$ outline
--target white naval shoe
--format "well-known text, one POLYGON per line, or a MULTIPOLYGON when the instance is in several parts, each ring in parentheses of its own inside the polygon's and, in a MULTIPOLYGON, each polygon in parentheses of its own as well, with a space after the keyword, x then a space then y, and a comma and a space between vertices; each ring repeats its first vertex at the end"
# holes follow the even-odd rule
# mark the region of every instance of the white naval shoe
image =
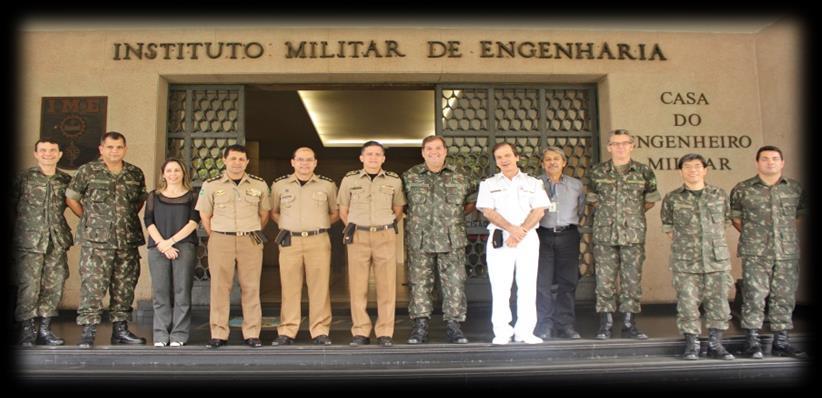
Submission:
POLYGON ((508 344, 511 340, 511 337, 494 337, 492 341, 493 346, 494 345, 504 345, 508 344))
POLYGON ((528 334, 530 335, 522 336, 515 336, 514 340, 517 342, 522 342, 528 344, 539 344, 544 343, 542 339, 532 334, 528 334))

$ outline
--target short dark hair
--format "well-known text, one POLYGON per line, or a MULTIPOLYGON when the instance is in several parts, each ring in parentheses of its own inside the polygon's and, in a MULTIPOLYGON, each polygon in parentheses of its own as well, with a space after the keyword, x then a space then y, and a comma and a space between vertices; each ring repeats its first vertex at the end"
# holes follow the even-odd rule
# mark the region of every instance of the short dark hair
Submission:
POLYGON ((302 150, 306 150, 311 151, 313 156, 316 157, 316 155, 315 151, 311 148, 309 147, 303 146, 294 150, 293 154, 292 155, 292 159, 295 159, 296 157, 296 153, 302 150))
POLYGON ((447 144, 445 140, 442 136, 434 135, 429 135, 423 139, 421 146, 421 148, 424 148, 426 144, 432 141, 438 140, 442 142, 443 147, 447 148, 447 144))
POLYGON ((759 148, 756 154, 756 160, 758 161, 760 157, 761 152, 768 151, 773 151, 779 153, 780 157, 780 159, 784 160, 783 155, 781 149, 775 146, 770 145, 766 145, 759 148))
POLYGON ((495 144, 492 150, 492 155, 494 155, 497 150, 503 146, 507 146, 506 145, 510 147, 514 155, 514 156, 518 157, 519 155, 515 146, 515 145, 509 142, 500 142, 496 144, 495 144))
POLYGON ((372 140, 371 140, 364 143, 361 149, 361 155, 367 147, 374 146, 379 146, 382 150, 384 155, 386 151, 386 150, 384 146, 380 143, 376 141, 372 140))
POLYGON ((707 167, 707 162, 703 156, 699 154, 693 153, 689 153, 680 158, 677 163, 677 169, 681 169, 685 162, 696 160, 698 160, 702 163, 703 167, 707 167))
POLYGON ((240 152, 246 154, 246 157, 248 152, 246 147, 242 145, 238 144, 233 144, 227 147, 226 147, 223 153, 223 158, 227 158, 229 154, 230 151, 240 152))
POLYGON ((634 141, 633 137, 631 134, 627 129, 616 129, 611 131, 610 131, 608 135, 608 140, 610 143, 610 139, 614 136, 617 135, 623 135, 629 137, 632 144, 634 141))
POLYGON ((58 146, 58 150, 61 150, 60 145, 57 141, 51 138, 40 138, 34 145, 34 150, 36 153, 37 149, 37 148, 40 143, 47 143, 54 144, 58 146))
POLYGON ((119 140, 123 140, 124 145, 126 145, 127 144, 126 139, 124 135, 118 132, 114 131, 110 131, 105 133, 101 136, 100 144, 104 143, 106 139, 119 140))

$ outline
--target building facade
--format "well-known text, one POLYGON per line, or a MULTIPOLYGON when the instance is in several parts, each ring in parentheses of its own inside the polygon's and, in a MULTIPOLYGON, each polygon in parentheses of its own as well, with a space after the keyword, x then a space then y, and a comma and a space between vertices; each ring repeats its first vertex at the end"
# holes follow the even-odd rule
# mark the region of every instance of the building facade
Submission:
MULTIPOLYGON (((447 137, 452 160, 476 180, 494 172, 488 148, 501 141, 514 142, 522 151, 522 168, 539 174, 539 153, 546 144, 560 145, 569 157, 569 173, 585 181, 588 165, 607 159, 607 132, 618 127, 630 130, 637 140, 634 158, 653 167, 662 193, 681 185, 675 161, 688 152, 699 152, 709 159, 709 182, 728 191, 735 183, 756 174, 754 155, 760 145, 779 145, 785 153, 786 175, 804 181, 802 162, 801 26, 789 19, 775 17, 767 21, 696 28, 688 26, 645 28, 625 24, 602 27, 592 22, 560 26, 444 25, 340 24, 333 27, 277 23, 174 24, 166 23, 93 24, 30 20, 19 26, 20 131, 17 152, 25 155, 40 136, 55 135, 66 141, 65 156, 79 162, 95 154, 96 146, 80 145, 80 139, 102 129, 120 131, 128 137, 128 161, 144 169, 149 189, 155 188, 165 156, 180 156, 190 163, 196 184, 220 171, 220 149, 237 141, 250 147, 250 172, 270 181, 291 171, 288 161, 294 148, 305 145, 318 149, 318 172, 339 182, 346 171, 357 168, 358 145, 371 138, 388 142, 386 169, 401 172, 419 161, 419 137, 434 133, 447 137), (326 116, 346 113, 349 120, 371 120, 371 124, 336 129, 326 116), (325 105, 313 107, 311 93, 327 95, 325 105), (413 126, 419 113, 425 128, 392 129, 398 125, 413 126)), ((648 212, 647 254, 642 280, 644 303, 673 303, 676 299, 668 266, 670 240, 662 233, 658 206, 648 212)), ((482 217, 469 215, 471 285, 480 292, 488 282, 483 270, 482 217)), ((60 308, 76 309, 79 299, 78 247, 69 251, 70 274, 60 308)), ((142 246, 141 276, 136 291, 137 302, 152 299, 146 254, 142 246)), ((266 249, 263 285, 278 283, 275 247, 266 249)), ((580 271, 590 279, 596 265, 590 255, 590 234, 583 241, 580 271)), ((344 302, 344 255, 335 256, 336 296, 344 302)), ((398 271, 398 301, 406 302, 405 273, 398 271)), ((734 252, 732 275, 741 278, 740 263, 734 252)), ((726 239, 736 248, 738 232, 729 228, 726 239)), ((280 300, 276 285, 267 290, 268 301, 280 300)), ((19 170, 34 164, 30 156, 20 156, 19 170)), ((807 301, 806 286, 800 285, 799 302, 807 301)), ((205 282, 209 278, 203 265, 196 277, 205 282)), ((335 243, 335 253, 341 253, 342 245, 335 243)), ((78 220, 68 215, 73 228, 78 220)))

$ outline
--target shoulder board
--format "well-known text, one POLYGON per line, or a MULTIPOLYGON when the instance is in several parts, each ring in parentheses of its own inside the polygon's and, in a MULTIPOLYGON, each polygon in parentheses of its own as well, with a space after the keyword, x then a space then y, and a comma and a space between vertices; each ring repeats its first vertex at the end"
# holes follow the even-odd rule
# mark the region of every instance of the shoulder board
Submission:
POLYGON ((400 176, 396 173, 392 171, 387 171, 384 173, 388 176, 396 178, 400 178, 400 176))
POLYGON ((334 183, 334 181, 330 178, 325 176, 319 175, 316 176, 319 178, 319 179, 334 183))
POLYGON ((263 178, 254 175, 248 174, 247 174, 249 178, 256 180, 265 182, 263 178))
POLYGON ((351 171, 348 171, 350 172, 346 173, 345 177, 356 175, 360 173, 360 170, 355 170, 351 171))
POLYGON ((211 182, 216 181, 222 178, 222 175, 218 175, 218 176, 213 177, 206 180, 204 181, 207 182, 211 182))
POLYGON ((291 174, 288 174, 281 176, 275 179, 273 182, 277 182, 288 178, 290 175, 291 174))

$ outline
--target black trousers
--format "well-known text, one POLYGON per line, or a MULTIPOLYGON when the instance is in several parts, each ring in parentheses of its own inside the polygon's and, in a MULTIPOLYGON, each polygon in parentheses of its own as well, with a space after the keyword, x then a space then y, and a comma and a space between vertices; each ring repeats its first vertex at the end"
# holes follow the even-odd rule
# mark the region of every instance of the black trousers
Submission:
POLYGON ((579 277, 580 234, 577 228, 573 227, 561 232, 555 232, 547 228, 539 227, 537 231, 540 242, 537 287, 537 333, 551 328, 560 328, 575 326, 575 293, 579 277), (556 299, 552 294, 552 284, 557 284, 556 299))

